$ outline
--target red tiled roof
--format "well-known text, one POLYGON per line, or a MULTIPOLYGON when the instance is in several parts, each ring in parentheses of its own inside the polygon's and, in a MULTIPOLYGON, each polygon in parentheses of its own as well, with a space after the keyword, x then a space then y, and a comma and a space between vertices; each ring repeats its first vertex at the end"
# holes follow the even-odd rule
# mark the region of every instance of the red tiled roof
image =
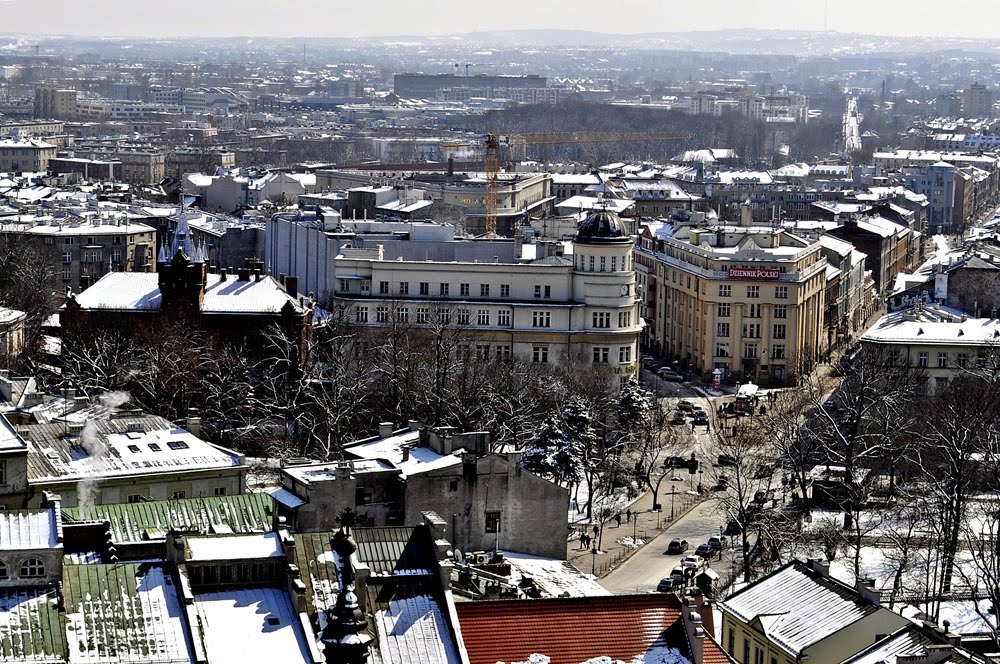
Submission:
POLYGON ((733 664, 735 660, 732 659, 715 640, 706 632, 702 647, 702 660, 701 664, 733 664))
POLYGON ((674 646, 687 657, 689 650, 681 621, 681 603, 673 594, 638 595, 464 602, 456 605, 463 638, 471 664, 492 664, 524 660, 536 653, 548 656, 553 664, 578 664, 599 656, 628 661, 646 652, 653 644, 674 646), (680 627, 665 635, 665 631, 676 625, 680 627))

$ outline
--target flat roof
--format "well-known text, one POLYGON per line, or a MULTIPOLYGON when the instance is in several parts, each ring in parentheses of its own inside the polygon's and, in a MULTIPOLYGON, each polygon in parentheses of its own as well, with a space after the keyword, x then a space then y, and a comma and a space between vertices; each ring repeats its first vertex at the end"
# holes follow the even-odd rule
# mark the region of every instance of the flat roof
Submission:
POLYGON ((224 535, 204 537, 187 537, 188 561, 199 561, 236 560, 271 558, 276 558, 285 556, 278 534, 273 532, 263 534, 241 535, 224 535))
POLYGON ((0 546, 4 550, 28 550, 51 549, 57 548, 60 544, 57 532, 57 518, 53 509, 35 510, 0 511, 0 546))

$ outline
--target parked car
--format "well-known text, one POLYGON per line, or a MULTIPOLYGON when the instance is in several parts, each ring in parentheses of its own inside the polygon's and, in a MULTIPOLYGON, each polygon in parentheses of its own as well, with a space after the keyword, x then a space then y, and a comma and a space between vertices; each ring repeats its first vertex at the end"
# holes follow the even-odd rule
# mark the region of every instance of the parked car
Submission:
POLYGON ((692 554, 685 557, 680 561, 682 567, 690 568, 696 570, 700 570, 704 564, 704 560, 701 556, 692 554))
POLYGON ((660 580, 656 588, 657 592, 670 592, 678 589, 680 585, 673 577, 665 577, 660 580))
POLYGON ((678 555, 683 553, 688 550, 689 544, 686 540, 679 538, 674 538, 669 544, 667 548, 667 555, 678 555))
POLYGON ((718 476, 718 482, 714 489, 718 490, 724 490, 728 489, 730 479, 728 475, 722 474, 718 476))
POLYGON ((710 548, 717 551, 723 549, 728 543, 728 538, 724 535, 719 536, 714 536, 710 537, 707 543, 710 548))
POLYGON ((704 559, 710 558, 713 555, 714 551, 709 544, 705 543, 706 544, 699 545, 696 550, 694 555, 698 556, 704 559))
POLYGON ((705 426, 709 424, 709 419, 706 413, 702 412, 696 414, 691 423, 696 426, 705 426))
POLYGON ((717 462, 719 466, 736 466, 736 459, 732 455, 726 454, 722 454, 718 456, 717 462))
POLYGON ((683 585, 697 573, 696 569, 691 567, 677 566, 672 569, 670 576, 679 582, 679 584, 683 585))
POLYGON ((741 533, 741 528, 739 522, 735 520, 729 520, 724 530, 724 535, 732 537, 737 535, 741 533))
POLYGON ((677 405, 678 409, 688 413, 692 412, 694 408, 694 404, 687 400, 680 400, 677 405))
POLYGON ((686 421, 686 416, 684 412, 680 410, 676 410, 673 414, 671 421, 671 424, 684 424, 686 421))
POLYGON ((703 406, 699 404, 692 404, 691 412, 696 416, 700 414, 705 414, 706 412, 703 406))
POLYGON ((657 372, 660 378, 668 381, 675 382, 683 382, 684 380, 683 376, 667 368, 662 368, 657 372))

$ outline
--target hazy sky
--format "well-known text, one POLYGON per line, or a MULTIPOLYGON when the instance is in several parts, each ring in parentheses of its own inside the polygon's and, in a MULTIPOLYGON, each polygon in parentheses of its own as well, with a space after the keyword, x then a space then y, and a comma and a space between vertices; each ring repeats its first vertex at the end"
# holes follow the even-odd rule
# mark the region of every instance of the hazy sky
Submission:
POLYGON ((439 35, 490 29, 567 28, 622 33, 739 28, 743 27, 823 30, 825 19, 828 30, 885 34, 969 37, 1000 37, 1000 4, 994 0, 951 0, 944 5, 926 0, 426 0, 170 0, 163 2, 139 0, 0 0, 0 32, 93 35, 155 36, 275 36, 358 37, 378 35, 439 35))

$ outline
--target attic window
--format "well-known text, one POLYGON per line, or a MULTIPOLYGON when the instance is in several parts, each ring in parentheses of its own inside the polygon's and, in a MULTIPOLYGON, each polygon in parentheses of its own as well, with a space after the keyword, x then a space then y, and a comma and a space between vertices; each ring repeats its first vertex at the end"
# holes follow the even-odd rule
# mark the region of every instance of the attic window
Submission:
POLYGON ((157 452, 161 451, 159 444, 155 443, 150 443, 148 446, 151 451, 157 452))
POLYGON ((175 450, 188 449, 189 445, 183 441, 169 441, 167 444, 170 449, 175 450))
POLYGON ((133 453, 140 453, 140 448, 136 445, 128 445, 128 450, 133 453))
POLYGON ((266 619, 266 623, 270 626, 279 626, 281 623, 280 618, 273 616, 268 616, 266 619))

